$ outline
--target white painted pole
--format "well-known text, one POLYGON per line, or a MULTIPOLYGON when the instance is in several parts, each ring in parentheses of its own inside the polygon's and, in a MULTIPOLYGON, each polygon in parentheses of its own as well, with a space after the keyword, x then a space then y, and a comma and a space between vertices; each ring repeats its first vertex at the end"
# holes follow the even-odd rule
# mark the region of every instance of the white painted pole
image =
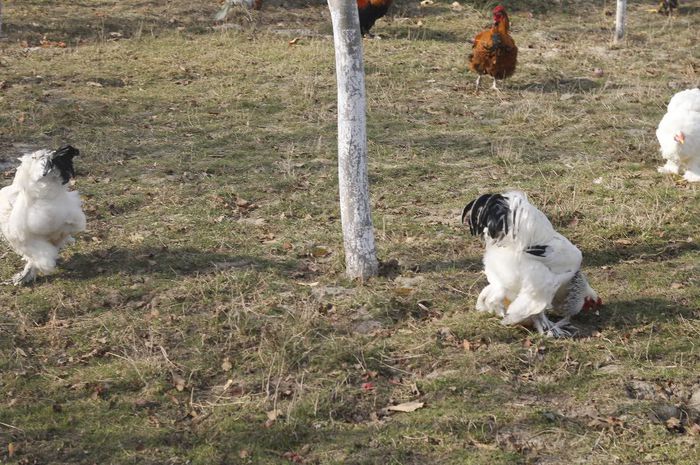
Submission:
POLYGON ((346 274, 352 278, 364 279, 378 274, 378 264, 370 208, 370 204, 367 157, 366 122, 366 104, 362 41, 356 0, 328 0, 333 25, 338 93, 338 157, 340 208, 345 250, 346 274))
POLYGON ((617 0, 616 21, 616 27, 615 31, 614 42, 617 43, 623 39, 625 31, 626 7, 626 0, 617 0))

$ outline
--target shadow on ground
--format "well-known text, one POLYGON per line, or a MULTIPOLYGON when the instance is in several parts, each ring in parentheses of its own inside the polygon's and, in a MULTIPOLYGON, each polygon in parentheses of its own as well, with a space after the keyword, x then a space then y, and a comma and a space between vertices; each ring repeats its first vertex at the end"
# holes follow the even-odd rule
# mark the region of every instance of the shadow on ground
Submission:
POLYGON ((118 247, 110 247, 91 254, 76 254, 61 265, 66 275, 66 279, 88 279, 100 275, 118 274, 127 275, 149 275, 176 276, 213 273, 217 272, 255 270, 259 271, 272 270, 281 274, 289 274, 298 269, 296 261, 272 261, 246 255, 221 253, 187 248, 151 248, 129 249, 118 247))
POLYGON ((694 309, 683 303, 655 297, 645 297, 637 299, 606 302, 604 306, 599 310, 599 315, 593 315, 583 312, 574 319, 584 324, 582 329, 585 334, 587 324, 594 324, 599 330, 612 329, 623 331, 630 330, 652 323, 673 322, 679 318, 694 319, 700 317, 700 309, 694 309))
POLYGON ((585 266, 601 266, 610 265, 623 262, 654 262, 663 261, 679 257, 683 255, 697 251, 700 251, 700 245, 694 242, 671 242, 673 243, 653 244, 644 244, 629 246, 611 246, 610 248, 602 249, 587 250, 583 251, 584 260, 585 266))

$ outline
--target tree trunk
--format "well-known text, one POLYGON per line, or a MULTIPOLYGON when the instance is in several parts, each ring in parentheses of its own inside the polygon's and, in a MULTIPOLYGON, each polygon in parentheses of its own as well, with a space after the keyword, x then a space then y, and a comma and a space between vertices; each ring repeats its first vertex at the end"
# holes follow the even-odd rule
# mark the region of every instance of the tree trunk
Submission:
POLYGON ((378 274, 378 264, 370 208, 368 181, 366 127, 366 104, 362 44, 356 0, 328 0, 333 25, 338 93, 338 155, 339 185, 341 220, 343 232, 347 275, 352 278, 366 278, 378 274))
POLYGON ((617 43, 623 39, 625 30, 626 6, 626 0, 617 0, 616 21, 616 27, 615 31, 614 42, 617 43))

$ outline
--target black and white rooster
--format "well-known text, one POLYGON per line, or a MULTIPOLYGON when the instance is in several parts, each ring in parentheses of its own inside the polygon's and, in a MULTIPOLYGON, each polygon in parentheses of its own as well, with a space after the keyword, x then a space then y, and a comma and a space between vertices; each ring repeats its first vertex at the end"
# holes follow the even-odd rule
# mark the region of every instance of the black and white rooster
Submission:
POLYGON ((489 284, 480 293, 476 305, 477 311, 488 311, 502 317, 502 324, 532 323, 539 333, 557 337, 570 336, 570 318, 584 309, 591 309, 601 305, 602 301, 590 286, 581 270, 582 255, 578 248, 554 229, 545 215, 529 203, 526 195, 519 191, 511 191, 503 194, 485 194, 471 202, 463 209, 462 222, 468 224, 472 235, 483 236, 485 242, 484 267, 489 284), (551 310, 564 315, 559 322, 553 323, 546 315, 551 310))
POLYGON ((13 250, 24 258, 26 262, 25 268, 11 279, 13 285, 27 284, 34 281, 38 273, 49 274, 55 269, 57 257, 60 249, 65 245, 73 242, 71 234, 85 230, 86 219, 81 207, 81 201, 77 191, 69 191, 66 185, 70 178, 74 176, 73 158, 79 154, 78 150, 71 146, 64 146, 55 151, 51 150, 41 150, 22 156, 12 184, 0 190, 0 229, 13 250))

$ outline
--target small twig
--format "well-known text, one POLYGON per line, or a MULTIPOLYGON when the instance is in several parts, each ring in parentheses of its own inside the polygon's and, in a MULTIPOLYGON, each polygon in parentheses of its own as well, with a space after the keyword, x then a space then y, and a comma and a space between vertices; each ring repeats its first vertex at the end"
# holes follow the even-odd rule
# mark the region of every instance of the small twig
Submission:
POLYGON ((167 363, 176 368, 179 368, 177 364, 173 363, 169 358, 167 353, 165 349, 162 345, 159 345, 159 347, 164 358, 167 363))
POLYGON ((24 432, 24 430, 18 427, 0 421, 0 425, 5 426, 12 429, 19 431, 24 432))

